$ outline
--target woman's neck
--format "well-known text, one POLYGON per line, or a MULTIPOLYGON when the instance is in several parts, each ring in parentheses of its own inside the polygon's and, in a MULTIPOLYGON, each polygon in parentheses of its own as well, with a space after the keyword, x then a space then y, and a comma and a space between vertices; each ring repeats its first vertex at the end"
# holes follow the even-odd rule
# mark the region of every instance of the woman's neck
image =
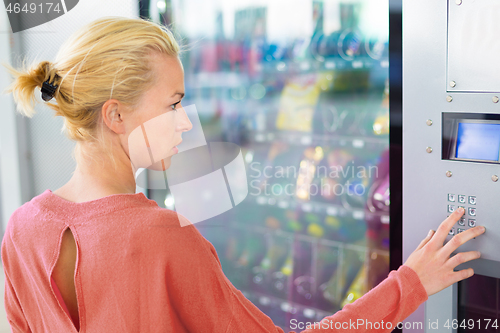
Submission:
POLYGON ((136 193, 136 185, 133 170, 129 159, 122 149, 114 149, 114 157, 116 168, 113 164, 112 158, 107 154, 85 146, 81 143, 76 143, 82 145, 75 150, 75 154, 77 165, 72 177, 65 185, 52 192, 66 200, 74 202, 84 202, 101 198, 112 194, 131 193, 136 193), (92 155, 92 159, 87 157, 92 155))

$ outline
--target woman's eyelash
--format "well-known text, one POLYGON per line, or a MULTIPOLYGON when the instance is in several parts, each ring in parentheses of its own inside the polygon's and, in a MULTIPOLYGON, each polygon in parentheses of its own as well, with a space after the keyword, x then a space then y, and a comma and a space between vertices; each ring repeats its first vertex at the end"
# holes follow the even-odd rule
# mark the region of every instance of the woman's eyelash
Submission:
POLYGON ((176 110, 176 106, 180 103, 182 102, 180 101, 177 102, 171 105, 172 109, 175 110, 176 110))

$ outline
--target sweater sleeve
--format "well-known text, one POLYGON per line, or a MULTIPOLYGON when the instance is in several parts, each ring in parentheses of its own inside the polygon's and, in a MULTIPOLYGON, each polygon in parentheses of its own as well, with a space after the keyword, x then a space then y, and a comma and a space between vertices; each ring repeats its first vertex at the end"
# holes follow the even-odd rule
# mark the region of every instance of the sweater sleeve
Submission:
POLYGON ((285 333, 282 329, 274 325, 271 319, 247 299, 231 283, 224 274, 214 247, 192 225, 180 228, 172 232, 168 240, 169 248, 173 251, 167 262, 166 280, 167 289, 171 304, 175 307, 176 312, 186 329, 191 332, 220 332, 229 333, 236 332, 285 333))
POLYGON ((23 309, 17 296, 13 285, 11 281, 11 273, 8 268, 10 267, 8 257, 9 259, 9 251, 13 251, 13 246, 11 246, 10 237, 10 230, 8 226, 2 242, 1 248, 3 267, 5 275, 5 287, 4 302, 7 319, 11 327, 11 331, 14 333, 30 333, 32 332, 25 317, 23 309))
MULTIPOLYGON (((169 241, 170 245, 177 249, 175 257, 169 261, 167 273, 167 288, 171 302, 176 307, 176 311, 187 330, 194 332, 218 332, 231 333, 235 332, 284 333, 283 329, 274 325, 271 319, 253 304, 238 290, 232 285, 223 272, 214 247, 192 225, 178 229, 169 241)), ((376 332, 389 332, 413 312, 428 298, 427 294, 416 273, 410 267, 403 265, 396 271, 392 271, 386 279, 355 302, 344 306, 343 310, 323 319, 315 328, 309 328, 301 333, 332 332, 370 332, 374 330, 373 325, 383 324, 385 329, 376 332)))
POLYGON ((8 321, 11 327, 12 333, 30 333, 32 332, 26 319, 24 313, 14 290, 9 278, 6 275, 5 282, 5 295, 4 299, 5 303, 5 309, 8 321))
POLYGON ((302 333, 331 332, 354 332, 358 333, 375 331, 380 332, 390 332, 420 306, 424 302, 428 299, 427 293, 415 271, 406 265, 402 265, 397 271, 391 271, 388 277, 378 285, 362 297, 350 304, 345 305, 343 309, 332 316, 326 317, 314 327, 309 328, 302 333))

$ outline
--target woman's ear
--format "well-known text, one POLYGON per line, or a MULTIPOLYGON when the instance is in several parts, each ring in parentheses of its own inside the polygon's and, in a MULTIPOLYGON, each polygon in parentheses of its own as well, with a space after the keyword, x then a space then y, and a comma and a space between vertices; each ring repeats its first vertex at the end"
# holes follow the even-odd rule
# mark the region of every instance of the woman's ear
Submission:
POLYGON ((103 121, 110 130, 117 134, 123 134, 126 132, 124 124, 123 119, 124 106, 118 100, 114 99, 109 99, 103 104, 101 112, 102 112, 102 117, 103 121))

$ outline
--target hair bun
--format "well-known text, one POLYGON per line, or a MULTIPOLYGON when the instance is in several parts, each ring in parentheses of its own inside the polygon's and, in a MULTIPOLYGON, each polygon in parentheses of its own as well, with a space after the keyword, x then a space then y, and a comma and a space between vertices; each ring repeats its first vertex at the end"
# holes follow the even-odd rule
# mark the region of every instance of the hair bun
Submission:
POLYGON ((57 71, 52 63, 48 61, 43 61, 39 63, 37 73, 43 80, 40 84, 41 85, 44 81, 49 81, 49 83, 53 83, 57 84, 60 82, 55 82, 58 78, 57 71))

